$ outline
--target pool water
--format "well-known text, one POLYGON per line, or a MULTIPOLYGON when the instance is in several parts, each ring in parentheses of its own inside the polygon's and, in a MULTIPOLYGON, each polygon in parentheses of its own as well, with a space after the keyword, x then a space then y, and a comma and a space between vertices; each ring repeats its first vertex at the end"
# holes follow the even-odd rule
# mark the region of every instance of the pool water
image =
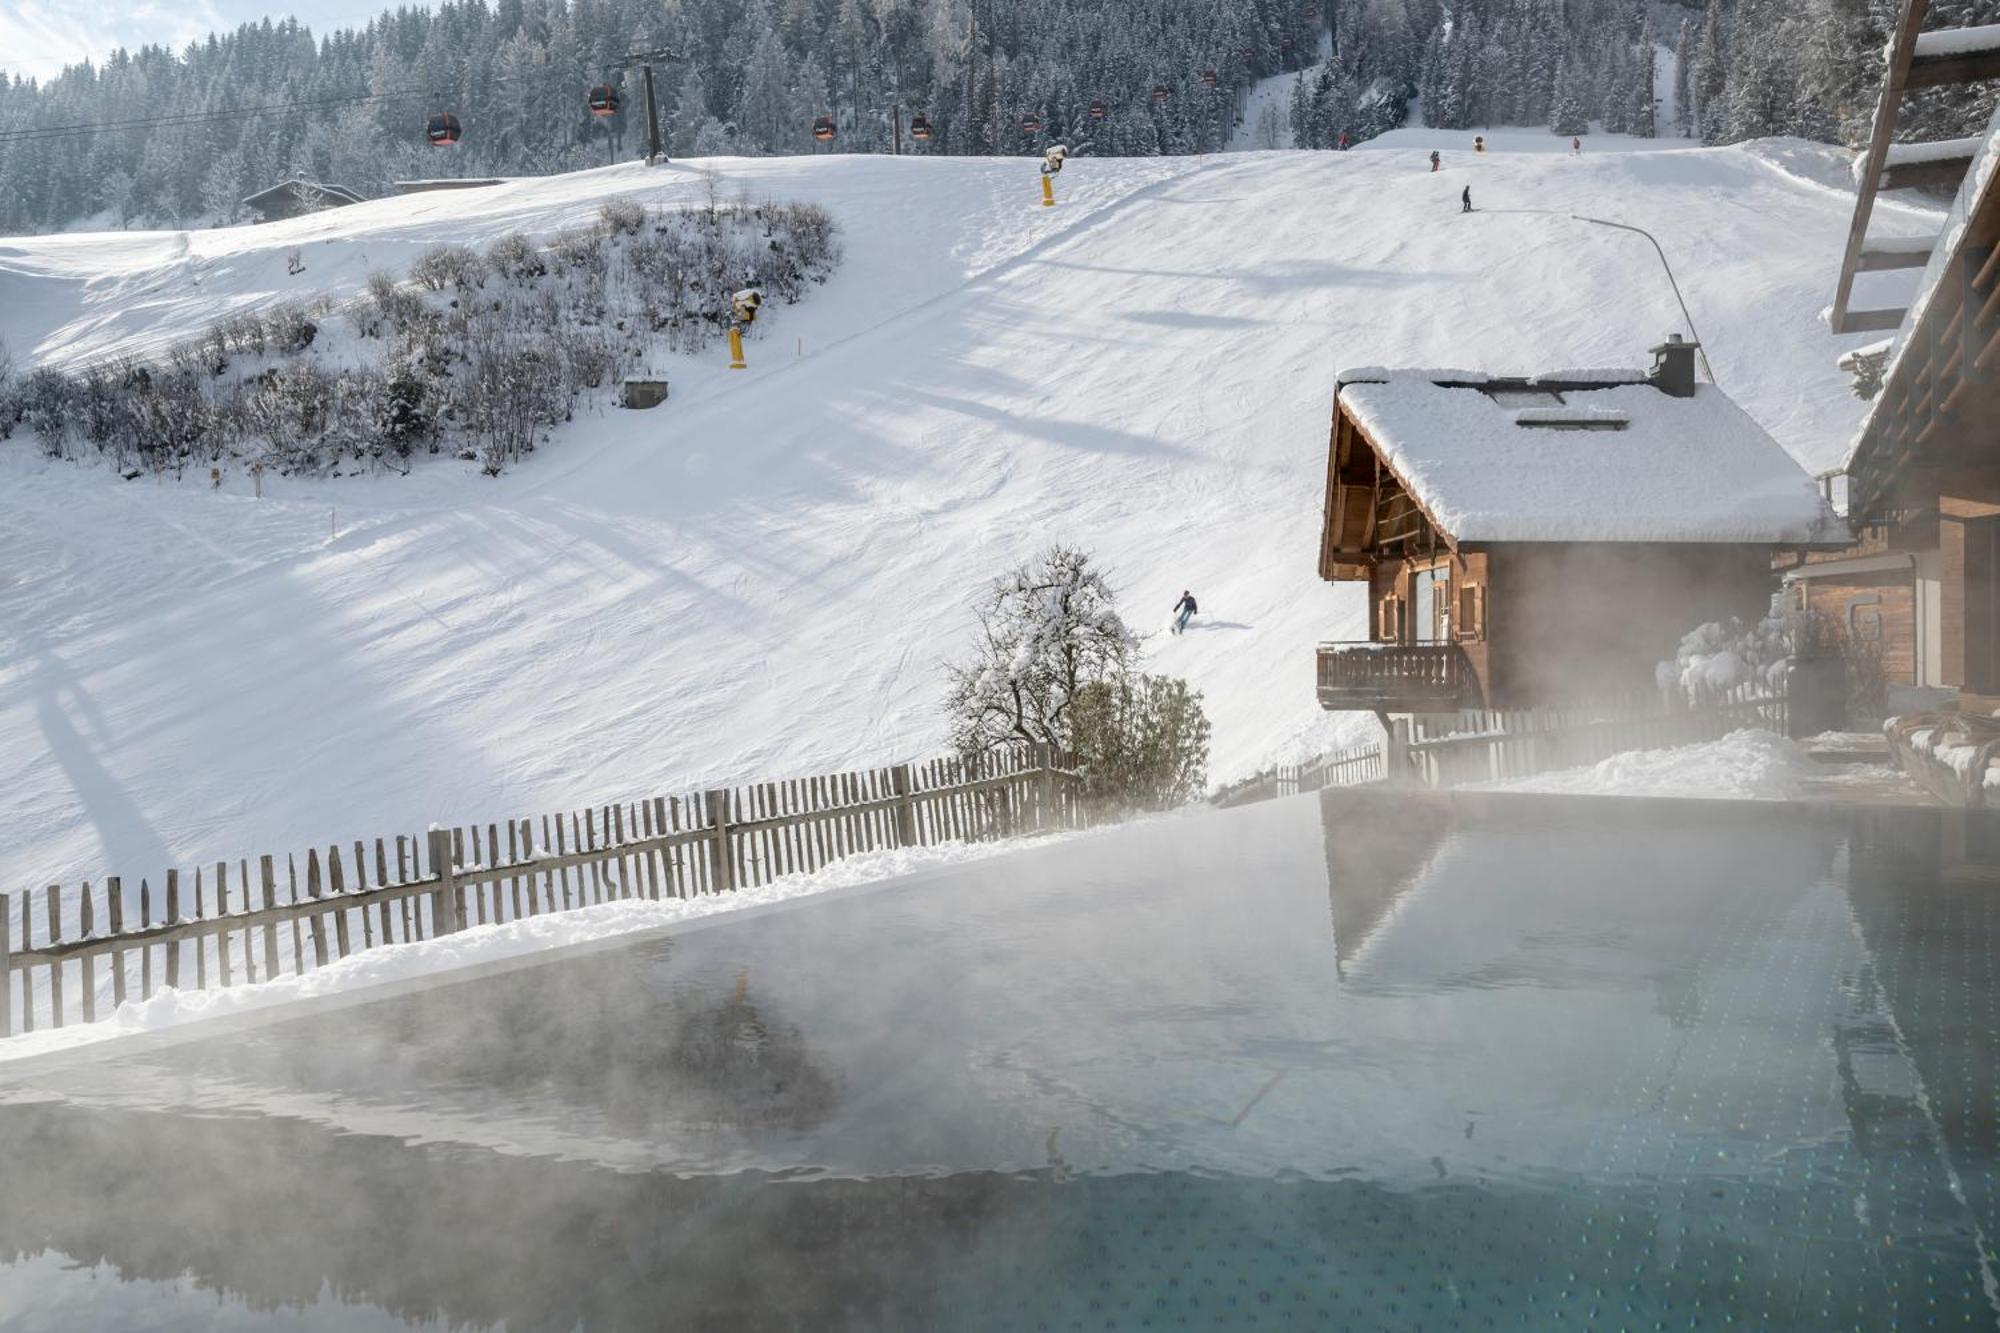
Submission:
POLYGON ((352 1006, 14 1068, 0 1076, 0 1329, 174 1328, 837 1329, 2000 1329, 2000 821, 1963 812, 1348 791, 1151 821, 921 877, 352 1006))

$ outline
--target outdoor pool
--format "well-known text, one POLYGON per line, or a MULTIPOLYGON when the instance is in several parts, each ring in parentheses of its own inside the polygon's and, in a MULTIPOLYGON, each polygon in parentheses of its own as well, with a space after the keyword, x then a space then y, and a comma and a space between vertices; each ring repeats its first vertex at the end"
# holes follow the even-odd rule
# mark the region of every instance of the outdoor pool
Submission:
POLYGON ((2000 1329, 2000 818, 1944 811, 1348 791, 1166 819, 356 1005, 0 1068, 0 1329, 1019 1330, 1236 1329, 2000 1329))

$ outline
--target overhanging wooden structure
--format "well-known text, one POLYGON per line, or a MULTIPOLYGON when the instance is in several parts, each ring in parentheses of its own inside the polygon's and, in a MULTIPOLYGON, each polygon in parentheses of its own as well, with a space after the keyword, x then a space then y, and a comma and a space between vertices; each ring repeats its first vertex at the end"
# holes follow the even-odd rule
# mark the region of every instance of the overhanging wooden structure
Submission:
POLYGON ((1898 327, 1907 312, 1901 308, 1853 309, 1853 280, 1861 272, 1922 265, 1908 242, 1886 241, 1870 242, 1867 234, 1876 197, 1883 190, 1952 186, 1964 178, 1971 161, 1969 144, 1899 144, 1895 142, 1904 95, 1914 89, 1956 85, 2000 77, 2000 25, 1921 32, 1930 0, 1908 0, 1886 54, 1886 68, 1874 125, 1858 183, 1857 200, 1828 322, 1835 334, 1890 331, 1898 327))

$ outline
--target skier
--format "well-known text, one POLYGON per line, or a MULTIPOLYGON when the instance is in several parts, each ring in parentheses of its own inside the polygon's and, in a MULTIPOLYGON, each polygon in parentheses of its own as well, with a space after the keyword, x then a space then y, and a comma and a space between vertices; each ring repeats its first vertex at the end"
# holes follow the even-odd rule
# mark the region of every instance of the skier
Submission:
POLYGON ((1197 604, 1190 590, 1184 590, 1182 597, 1174 607, 1175 617, 1171 633, 1178 635, 1183 633, 1190 619, 1197 611, 1197 604))
POLYGON ((1483 154, 1485 151, 1485 144, 1483 135, 1475 136, 1475 152, 1483 154))
POLYGON ((1338 137, 1337 147, 1339 151, 1346 151, 1349 146, 1349 137, 1346 131, 1342 130, 1338 137))
POLYGON ((1580 155, 1581 147, 1580 138, 1573 136, 1571 145, 1572 151, 1572 155, 1580 155))
POLYGON ((1462 212, 1467 213, 1474 211, 1471 199, 1469 183, 1464 189, 1462 193, 1462 212))
POLYGON ((1433 150, 1430 155, 1430 164, 1432 173, 1438 172, 1440 168, 1440 155, 1438 151, 1433 150))

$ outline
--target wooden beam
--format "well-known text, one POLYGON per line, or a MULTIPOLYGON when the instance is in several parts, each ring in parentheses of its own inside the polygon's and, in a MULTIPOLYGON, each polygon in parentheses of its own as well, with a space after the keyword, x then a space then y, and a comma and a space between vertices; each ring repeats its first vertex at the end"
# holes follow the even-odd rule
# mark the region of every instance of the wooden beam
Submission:
MULTIPOLYGON (((1884 245, 1865 245, 1858 257, 1857 271, 1864 272, 1895 270, 1924 267, 1930 256, 1931 245, 1922 249, 1910 248, 1894 248, 1884 245)), ((1935 238, 1930 239, 1934 246, 1935 238)))
POLYGON ((1893 331, 1900 327, 1908 311, 1901 309, 1876 309, 1872 310, 1850 310, 1843 312, 1836 312, 1830 316, 1830 325, 1834 334, 1893 331))
POLYGON ((1963 181, 1972 166, 1972 155, 1955 153, 1951 156, 1888 165, 1882 170, 1879 189, 1884 190, 1955 187, 1963 181))
POLYGON ((1958 85, 2000 77, 2000 49, 1961 54, 1929 55, 1914 54, 1901 83, 1904 89, 1958 85))
POLYGON ((1864 245, 1879 180, 1894 135, 1903 93, 1903 77, 1909 66, 1930 0, 1906 0, 1904 12, 1886 56, 1886 71, 1863 169, 1831 311, 1831 326, 1837 331, 1852 331, 1844 328, 1861 249, 1864 245))

